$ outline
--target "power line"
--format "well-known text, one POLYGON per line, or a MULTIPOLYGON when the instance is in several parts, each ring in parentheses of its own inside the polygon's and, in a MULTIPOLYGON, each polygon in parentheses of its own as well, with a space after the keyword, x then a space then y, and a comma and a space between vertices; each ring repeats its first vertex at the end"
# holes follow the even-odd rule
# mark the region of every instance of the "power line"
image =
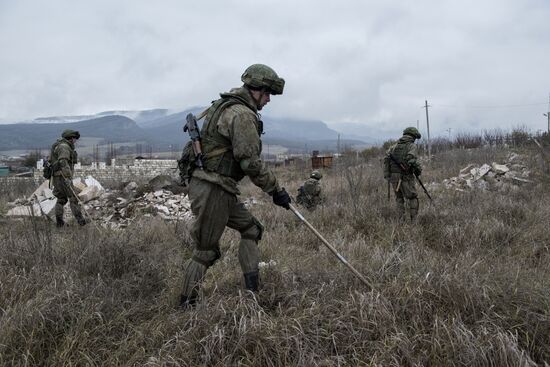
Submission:
POLYGON ((495 108, 493 109, 502 108, 510 108, 525 107, 536 106, 547 105, 547 103, 534 103, 530 104, 522 104, 506 105, 502 105, 480 106, 458 105, 432 105, 432 107, 454 108, 473 108, 486 109, 490 109, 495 108))

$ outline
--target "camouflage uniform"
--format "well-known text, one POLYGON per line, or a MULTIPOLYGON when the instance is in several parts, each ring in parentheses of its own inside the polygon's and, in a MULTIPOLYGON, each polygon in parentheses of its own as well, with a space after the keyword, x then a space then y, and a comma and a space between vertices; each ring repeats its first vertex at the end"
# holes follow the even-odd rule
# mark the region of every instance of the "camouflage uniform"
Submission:
POLYGON ((68 140, 74 136, 78 139, 80 135, 77 131, 71 130, 65 130, 62 135, 62 138, 57 140, 52 146, 49 160, 53 168, 53 174, 52 179, 54 188, 53 193, 57 200, 55 207, 56 225, 60 227, 64 225, 63 215, 65 203, 70 202, 70 208, 75 218, 80 225, 87 224, 82 215, 82 212, 77 198, 74 193, 74 187, 72 187, 72 182, 74 166, 77 162, 78 156, 73 144, 68 140))
POLYGON ((318 171, 313 171, 309 179, 305 182, 303 186, 298 189, 299 193, 295 201, 309 210, 313 210, 320 204, 324 202, 321 188, 319 180, 323 177, 318 171))
POLYGON ((226 226, 239 231, 241 237, 238 256, 247 289, 257 292, 259 277, 259 256, 258 241, 262 238, 263 226, 236 197, 239 193, 237 183, 247 175, 253 183, 267 193, 273 195, 282 191, 273 173, 264 166, 260 158, 262 147, 260 138, 262 127, 257 110, 256 103, 247 87, 243 86, 222 94, 220 99, 214 102, 207 112, 204 124, 201 130, 202 148, 205 158, 203 170, 195 168, 192 172, 189 184, 189 197, 191 201, 191 208, 195 218, 191 232, 194 247, 191 258, 185 264, 183 289, 180 304, 184 307, 196 301, 200 284, 207 270, 221 256, 219 241, 226 226))
POLYGON ((418 214, 419 204, 415 183, 415 175, 421 175, 421 168, 420 164, 417 160, 417 151, 415 143, 414 145, 415 140, 422 137, 416 128, 408 128, 404 130, 404 135, 388 150, 384 159, 384 178, 390 182, 396 195, 396 200, 400 218, 405 218, 405 199, 407 199, 411 220, 414 220, 418 214), (395 162, 390 157, 390 153, 398 163, 404 164, 405 171, 395 162))

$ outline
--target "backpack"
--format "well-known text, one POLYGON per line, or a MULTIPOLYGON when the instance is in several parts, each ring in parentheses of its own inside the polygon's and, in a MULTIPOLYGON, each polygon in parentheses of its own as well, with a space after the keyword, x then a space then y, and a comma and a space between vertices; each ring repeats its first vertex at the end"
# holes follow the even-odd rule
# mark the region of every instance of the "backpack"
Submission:
POLYGON ((43 177, 48 180, 53 176, 53 166, 49 161, 45 161, 44 165, 43 166, 43 177))
POLYGON ((43 177, 48 180, 50 179, 59 168, 59 165, 57 161, 53 163, 55 150, 62 142, 61 138, 53 144, 50 151, 50 155, 46 161, 44 162, 43 169, 43 177))
POLYGON ((183 149, 182 154, 178 162, 177 160, 180 179, 182 186, 187 186, 191 177, 192 172, 195 168, 195 160, 196 158, 192 146, 192 141, 188 141, 183 149))

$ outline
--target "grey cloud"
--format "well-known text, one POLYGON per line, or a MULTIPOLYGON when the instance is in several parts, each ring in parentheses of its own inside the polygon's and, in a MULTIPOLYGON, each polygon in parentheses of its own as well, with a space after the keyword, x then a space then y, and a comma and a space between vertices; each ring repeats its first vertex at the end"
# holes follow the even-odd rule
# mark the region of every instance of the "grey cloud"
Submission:
POLYGON ((340 123, 357 123, 390 135, 419 120, 424 121, 423 101, 427 98, 432 105, 434 131, 503 127, 508 128, 521 123, 534 130, 544 127, 550 81, 547 65, 550 49, 547 37, 550 32, 550 4, 542 0, 514 1, 411 1, 377 2, 353 0, 344 2, 322 1, 202 1, 113 1, 75 2, 67 0, 39 1, 24 0, 16 2, 0 2, 0 48, 5 51, 0 59, 0 69, 10 72, 0 74, 0 120, 11 121, 44 115, 93 113, 105 109, 182 108, 206 104, 221 92, 240 84, 240 75, 247 65, 257 62, 268 63, 287 80, 285 95, 274 97, 265 112, 273 115, 325 120, 335 127, 340 123), (541 103, 530 107, 481 109, 472 107, 541 103))

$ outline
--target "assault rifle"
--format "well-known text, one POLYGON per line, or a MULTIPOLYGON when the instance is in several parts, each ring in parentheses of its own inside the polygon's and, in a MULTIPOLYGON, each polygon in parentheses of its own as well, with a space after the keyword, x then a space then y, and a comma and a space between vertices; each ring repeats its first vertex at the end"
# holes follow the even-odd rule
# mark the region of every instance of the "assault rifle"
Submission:
POLYGON ((202 151, 201 139, 200 132, 197 125, 197 120, 195 116, 190 112, 186 117, 187 122, 183 128, 183 131, 188 133, 192 142, 192 147, 195 157, 195 164, 198 168, 202 170, 204 166, 203 161, 204 155, 202 151))
POLYGON ((412 172, 411 168, 406 164, 397 160, 393 155, 392 153, 389 153, 389 158, 396 164, 397 164, 400 169, 406 174, 410 174, 412 173, 417 180, 420 185, 427 196, 430 200, 430 201, 434 201, 430 195, 422 182, 418 176, 415 172, 412 172))

